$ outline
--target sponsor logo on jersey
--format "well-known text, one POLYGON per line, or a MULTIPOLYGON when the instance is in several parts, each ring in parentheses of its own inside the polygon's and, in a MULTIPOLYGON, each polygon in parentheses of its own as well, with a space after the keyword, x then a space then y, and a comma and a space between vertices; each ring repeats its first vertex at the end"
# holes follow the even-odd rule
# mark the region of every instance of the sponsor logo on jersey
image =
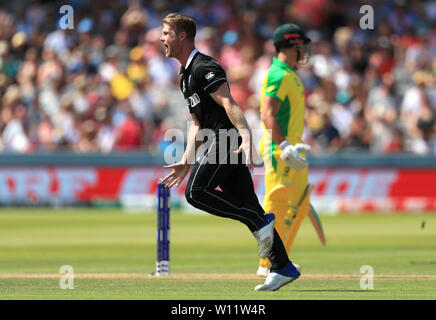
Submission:
POLYGON ((274 85, 270 85, 266 90, 268 92, 272 92, 275 88, 275 86, 274 85))
POLYGON ((210 72, 205 75, 205 79, 208 80, 212 79, 215 75, 213 72, 210 72))
POLYGON ((197 93, 194 93, 194 94, 187 98, 186 97, 186 101, 189 107, 194 107, 200 103, 201 102, 200 98, 197 93))

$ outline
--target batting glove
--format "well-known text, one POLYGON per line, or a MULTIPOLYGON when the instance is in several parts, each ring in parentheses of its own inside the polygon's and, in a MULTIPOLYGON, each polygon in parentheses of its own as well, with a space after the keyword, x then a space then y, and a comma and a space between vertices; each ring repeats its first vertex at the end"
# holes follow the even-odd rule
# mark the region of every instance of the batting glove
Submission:
POLYGON ((308 166, 308 162, 305 158, 300 155, 300 152, 306 152, 310 150, 310 146, 305 144, 301 144, 291 145, 288 141, 284 140, 280 145, 280 147, 283 151, 280 156, 283 161, 291 168, 297 171, 303 170, 308 166))

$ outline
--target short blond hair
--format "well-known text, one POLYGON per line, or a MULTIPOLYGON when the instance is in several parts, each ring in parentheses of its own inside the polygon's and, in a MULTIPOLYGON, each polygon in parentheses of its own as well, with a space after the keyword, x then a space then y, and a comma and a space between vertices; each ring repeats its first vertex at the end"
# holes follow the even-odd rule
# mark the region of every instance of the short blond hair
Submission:
POLYGON ((190 40, 194 41, 196 34, 196 24, 193 18, 190 17, 179 13, 170 13, 162 20, 162 24, 167 24, 172 27, 175 31, 176 33, 185 32, 186 32, 187 36, 190 40))

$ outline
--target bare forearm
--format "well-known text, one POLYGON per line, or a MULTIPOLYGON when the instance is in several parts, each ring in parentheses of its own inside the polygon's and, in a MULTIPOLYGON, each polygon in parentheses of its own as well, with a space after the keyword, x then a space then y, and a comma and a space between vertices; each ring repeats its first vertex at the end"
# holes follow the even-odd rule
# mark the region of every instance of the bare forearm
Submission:
POLYGON ((270 131, 272 136, 273 141, 278 145, 286 139, 282 132, 282 131, 278 122, 276 118, 272 115, 269 115, 262 117, 262 120, 266 129, 270 131))
POLYGON ((189 130, 187 142, 187 146, 183 156, 182 161, 186 164, 192 164, 195 159, 195 153, 198 146, 196 139, 196 136, 199 130, 199 126, 195 125, 197 124, 192 124, 189 130))
POLYGON ((246 157, 246 164, 249 169, 253 167, 256 160, 254 159, 255 155, 252 151, 253 149, 252 142, 252 134, 246 119, 241 109, 234 100, 231 95, 229 87, 227 83, 223 83, 218 89, 217 91, 211 94, 212 98, 220 105, 224 108, 227 115, 232 123, 238 131, 242 139, 242 142, 238 150, 234 151, 236 153, 240 153, 243 151, 246 157))
POLYGON ((236 103, 232 102, 228 102, 228 104, 225 108, 227 114, 230 120, 235 127, 237 129, 241 136, 246 135, 247 135, 251 136, 251 132, 249 126, 245 117, 242 111, 238 105, 236 103))
POLYGON ((251 138, 251 132, 249 126, 241 109, 237 104, 231 95, 229 87, 227 83, 223 83, 218 89, 217 91, 211 94, 212 98, 220 105, 225 109, 227 115, 232 123, 238 131, 241 136, 242 137, 247 139, 251 138))
POLYGON ((273 97, 265 96, 263 102, 263 106, 261 115, 261 119, 263 123, 265 128, 271 133, 272 139, 278 146, 287 139, 284 135, 276 118, 276 114, 279 112, 281 104, 280 101, 273 97))

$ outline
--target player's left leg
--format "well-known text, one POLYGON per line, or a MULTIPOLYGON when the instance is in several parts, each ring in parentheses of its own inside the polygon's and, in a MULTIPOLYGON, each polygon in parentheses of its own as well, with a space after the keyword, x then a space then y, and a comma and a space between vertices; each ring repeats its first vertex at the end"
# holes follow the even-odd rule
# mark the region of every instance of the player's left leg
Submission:
POLYGON ((188 182, 185 192, 186 200, 193 206, 215 215, 232 219, 237 220, 245 224, 253 234, 257 241, 259 246, 259 256, 263 258, 267 256, 273 245, 275 219, 273 214, 266 215, 263 209, 260 205, 254 192, 254 186, 248 168, 242 164, 242 157, 233 158, 232 148, 226 142, 226 140, 221 140, 217 137, 213 141, 206 154, 194 164, 188 182), (229 192, 224 186, 221 191, 217 190, 217 186, 223 186, 227 183, 231 183, 239 187, 229 192), (254 194, 254 199, 249 195, 254 194))
POLYGON ((289 252, 295 239, 302 222, 307 215, 309 210, 310 210, 309 205, 310 190, 308 190, 308 171, 307 168, 300 171, 296 171, 293 177, 291 195, 288 202, 288 210, 284 220, 285 232, 281 236, 285 245, 286 251, 289 252))
MULTIPOLYGON (((254 290, 261 291, 272 291, 277 290, 282 286, 295 280, 300 276, 299 266, 295 265, 290 261, 280 269, 275 266, 273 260, 274 258, 271 254, 267 259, 261 260, 261 263, 265 263, 271 262, 270 268, 264 266, 264 269, 270 269, 266 273, 266 280, 264 284, 256 286, 254 290)), ((275 190, 276 192, 269 193, 266 197, 266 203, 270 202, 270 206, 265 206, 263 207, 269 211, 270 207, 273 211, 278 213, 277 227, 284 233, 285 228, 283 228, 284 222, 283 222, 289 212, 289 199, 291 199, 292 187, 282 186, 278 186, 275 190), (269 201, 274 200, 276 201, 269 201)), ((280 242, 286 253, 286 250, 281 240, 280 242)), ((260 265, 259 269, 261 269, 260 265)))
POLYGON ((185 190, 185 196, 188 202, 193 206, 199 209, 221 217, 237 220, 246 225, 252 232, 262 227, 265 221, 263 208, 252 203, 248 203, 241 197, 242 189, 235 193, 223 192, 215 189, 224 181, 232 180, 236 169, 236 165, 228 165, 212 164, 200 161, 194 164, 185 190))
MULTIPOLYGON (((232 179, 227 180, 220 184, 220 187, 224 192, 234 194, 239 194, 245 203, 250 203, 250 205, 258 208, 258 210, 263 210, 258 200, 254 187, 251 175, 248 169, 245 165, 239 165, 239 169, 232 174, 232 179)), ((272 247, 267 259, 271 262, 271 271, 280 270, 287 266, 290 262, 284 246, 277 231, 274 228, 274 237, 272 247)))
MULTIPOLYGON (((274 212, 276 216, 276 229, 284 243, 286 251, 289 252, 302 221, 307 213, 300 205, 303 196, 306 190, 308 183, 308 170, 306 169, 299 171, 292 170, 281 161, 278 161, 275 170, 270 170, 265 175, 265 189, 264 210, 267 212, 274 212), (292 225, 287 224, 287 222, 292 221, 292 225)), ((270 263, 267 259, 260 259, 257 274, 263 277, 268 275, 270 263)))

